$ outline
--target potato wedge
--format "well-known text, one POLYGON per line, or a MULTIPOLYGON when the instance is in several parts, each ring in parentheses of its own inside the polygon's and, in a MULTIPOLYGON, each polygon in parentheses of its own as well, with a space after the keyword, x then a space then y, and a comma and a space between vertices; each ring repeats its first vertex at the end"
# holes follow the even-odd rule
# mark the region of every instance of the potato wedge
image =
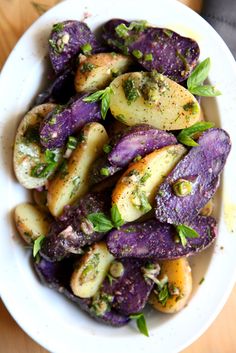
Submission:
POLYGON ((29 203, 22 203, 15 208, 14 216, 16 227, 20 235, 26 243, 31 244, 33 243, 35 239, 42 235, 47 235, 49 228, 50 223, 48 215, 44 212, 43 212, 37 207, 29 203))
POLYGON ((108 142, 108 136, 104 127, 98 123, 91 123, 86 125, 82 132, 83 139, 74 151, 68 161, 66 168, 60 171, 56 176, 56 177, 49 182, 47 198, 49 211, 55 216, 58 216, 62 213, 64 206, 71 204, 77 199, 82 196, 88 191, 90 186, 89 179, 89 173, 93 163, 103 152, 103 145, 108 142))
POLYGON ((112 195, 112 202, 118 206, 122 219, 126 222, 131 222, 139 218, 151 209, 149 206, 153 204, 155 196, 157 192, 158 186, 162 183, 164 179, 170 172, 184 155, 186 153, 186 149, 181 145, 172 145, 170 146, 164 147, 149 154, 137 162, 133 163, 122 176, 117 183, 112 195))
POLYGON ((40 209, 40 210, 48 212, 47 201, 47 190, 44 190, 40 191, 36 189, 34 189, 33 192, 33 199, 36 204, 40 209))
MULTIPOLYGON (((54 104, 48 103, 37 106, 28 112, 23 119, 18 127, 15 140, 14 149, 13 161, 15 174, 20 184, 26 188, 31 189, 43 186, 48 178, 48 176, 40 178, 31 176, 31 171, 37 164, 41 163, 45 163, 45 154, 40 145, 39 144, 39 127, 42 121, 45 117, 55 106, 54 104)), ((60 150, 53 150, 58 160, 62 154, 60 150)), ((51 175, 52 173, 48 174, 51 175)))
POLYGON ((111 87, 114 93, 111 97, 110 108, 112 115, 123 123, 130 126, 145 123, 151 125, 159 129, 166 130, 176 130, 188 127, 201 120, 200 115, 200 108, 199 104, 195 98, 187 89, 168 78, 162 75, 145 72, 135 72, 121 75, 111 82, 111 87))
POLYGON ((188 262, 187 258, 181 258, 176 260, 170 260, 164 261, 160 263, 161 268, 161 272, 157 279, 162 280, 166 275, 168 278, 168 287, 169 295, 167 300, 160 301, 158 297, 158 292, 156 292, 156 289, 152 291, 149 302, 155 309, 164 313, 175 313, 181 310, 187 303, 191 293, 192 289, 192 278, 191 269, 188 262))
POLYGON ((77 92, 85 92, 94 91, 105 88, 112 81, 114 77, 127 71, 133 61, 127 56, 121 54, 111 53, 99 53, 86 57, 86 59, 82 61, 78 67, 75 77, 75 87, 77 92))
POLYGON ((99 242, 93 244, 90 248, 88 252, 84 254, 79 263, 77 267, 72 274, 71 281, 71 288, 74 294, 82 298, 89 298, 95 295, 106 276, 110 266, 114 258, 109 252, 105 242, 99 242))

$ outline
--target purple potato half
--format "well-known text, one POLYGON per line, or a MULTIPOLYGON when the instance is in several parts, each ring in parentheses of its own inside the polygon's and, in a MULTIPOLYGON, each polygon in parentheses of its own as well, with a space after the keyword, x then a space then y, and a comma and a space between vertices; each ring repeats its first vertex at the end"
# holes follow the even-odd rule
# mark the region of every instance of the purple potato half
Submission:
POLYGON ((100 193, 92 193, 88 194, 79 200, 75 206, 66 206, 63 214, 56 220, 52 223, 51 228, 43 243, 40 253, 42 257, 50 261, 58 261, 71 254, 80 254, 83 246, 91 244, 103 238, 104 233, 94 231, 91 223, 86 218, 89 214, 94 213, 102 212, 109 215, 110 201, 110 195, 107 190, 100 193))
POLYGON ((156 204, 155 208, 156 218, 160 221, 175 224, 188 224, 200 211, 204 206, 214 195, 219 185, 219 176, 222 171, 231 148, 231 143, 229 135, 222 129, 213 128, 208 130, 202 134, 198 141, 199 146, 193 147, 189 152, 176 166, 160 186, 156 198, 156 204), (185 179, 191 186, 192 190, 185 196, 178 196, 174 188, 177 182, 185 179))
POLYGON ((120 19, 113 19, 104 24, 104 29, 103 38, 107 44, 115 50, 119 50, 125 54, 128 54, 148 71, 156 70, 160 73, 168 77, 177 82, 181 82, 186 80, 196 65, 198 61, 200 50, 197 42, 192 39, 184 37, 173 31, 168 29, 145 26, 143 28, 139 26, 132 26, 134 22, 130 22, 120 19), (127 27, 131 26, 133 29, 123 31, 117 33, 117 26, 123 24, 127 27))
POLYGON ((113 166, 120 167, 124 167, 128 165, 135 157, 139 156, 143 157, 156 149, 158 149, 168 145, 177 144, 177 140, 174 135, 162 130, 159 130, 148 125, 143 124, 141 125, 137 125, 127 130, 124 134, 117 142, 114 146, 111 151, 108 155, 108 160, 113 166))
POLYGON ((96 53, 101 51, 101 47, 94 35, 89 28, 84 22, 80 22, 75 20, 66 21, 54 24, 50 35, 49 42, 49 54, 52 66, 54 70, 57 74, 63 71, 67 68, 73 64, 72 62, 81 51, 81 47, 86 44, 89 44, 91 47, 91 53, 96 53))
MULTIPOLYGON (((154 282, 144 277, 144 269, 148 262, 138 259, 124 259, 126 258, 118 260, 123 266, 124 271, 122 276, 118 278, 113 278, 112 281, 107 278, 104 281, 101 287, 100 291, 109 295, 113 296, 112 308, 116 309, 120 313, 127 315, 133 314, 142 311, 146 304, 149 296, 154 284, 154 282)), ((158 275, 159 270, 159 266, 157 266, 158 273, 157 271, 156 275, 158 275)))
POLYGON ((43 146, 49 149, 52 149, 62 147, 65 143, 68 137, 75 134, 84 127, 87 123, 100 121, 101 117, 100 108, 99 102, 87 103, 82 100, 89 94, 84 95, 75 97, 68 103, 66 107, 61 106, 57 106, 54 110, 47 115, 42 124, 40 128, 40 141, 43 146))
POLYGON ((71 290, 70 285, 70 280, 73 269, 74 263, 74 259, 67 259, 60 262, 56 262, 52 263, 44 259, 40 259, 39 262, 34 263, 35 269, 42 283, 51 288, 56 290, 60 293, 64 295, 70 300, 75 303, 84 311, 97 320, 105 324, 118 327, 127 324, 130 318, 126 316, 119 313, 114 310, 107 311, 100 316, 96 315, 95 311, 93 310, 92 303, 91 299, 82 299, 74 295, 71 290))
POLYGON ((106 240, 109 251, 116 257, 121 258, 125 257, 146 258, 162 260, 169 260, 196 254, 210 246, 215 239, 217 235, 216 220, 212 217, 197 216, 188 226, 195 230, 200 236, 196 238, 187 238, 187 243, 184 247, 179 241, 175 227, 173 225, 160 223, 159 221, 154 219, 146 221, 147 222, 128 224, 123 226, 118 230, 114 230, 109 233, 106 240))

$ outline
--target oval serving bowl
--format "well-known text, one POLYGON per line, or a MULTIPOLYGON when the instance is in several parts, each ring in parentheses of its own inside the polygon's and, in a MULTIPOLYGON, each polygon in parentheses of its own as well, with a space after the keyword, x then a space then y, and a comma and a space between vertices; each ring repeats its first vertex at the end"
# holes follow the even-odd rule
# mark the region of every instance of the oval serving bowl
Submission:
POLYGON ((1 156, 2 166, 0 170, 1 194, 1 243, 0 252, 1 296, 6 306, 19 325, 35 340, 50 351, 56 352, 111 353, 133 350, 137 353, 145 351, 150 353, 163 352, 167 353, 180 351, 202 334, 214 319, 227 299, 235 280, 236 260, 235 253, 236 243, 234 218, 236 194, 232 192, 234 185, 236 151, 233 145, 216 198, 215 215, 219 221, 219 236, 214 246, 197 256, 191 259, 194 283, 193 294, 188 306, 181 312, 175 315, 166 315, 147 310, 147 320, 150 334, 149 338, 140 335, 132 324, 117 330, 98 323, 90 318, 62 296, 40 284, 30 265, 30 251, 24 247, 18 237, 12 221, 12 211, 17 204, 28 199, 30 195, 16 181, 12 171, 12 146, 17 125, 24 114, 29 108, 45 77, 47 62, 47 38, 52 24, 58 21, 69 19, 81 20, 87 17, 86 22, 94 31, 110 18, 118 17, 130 20, 135 19, 144 19, 157 26, 170 28, 184 35, 192 37, 198 41, 201 51, 201 60, 211 57, 212 66, 209 78, 212 84, 217 84, 223 95, 215 99, 210 98, 201 100, 207 118, 228 131, 233 142, 236 140, 236 122, 234 110, 234 104, 236 97, 236 66, 233 57, 221 38, 201 17, 182 4, 172 0, 148 0, 144 3, 140 0, 133 1, 121 0, 112 3, 107 0, 68 0, 57 5, 38 19, 22 37, 9 57, 1 73, 0 80, 1 104, 1 156), (199 286, 202 276, 206 280, 199 286))

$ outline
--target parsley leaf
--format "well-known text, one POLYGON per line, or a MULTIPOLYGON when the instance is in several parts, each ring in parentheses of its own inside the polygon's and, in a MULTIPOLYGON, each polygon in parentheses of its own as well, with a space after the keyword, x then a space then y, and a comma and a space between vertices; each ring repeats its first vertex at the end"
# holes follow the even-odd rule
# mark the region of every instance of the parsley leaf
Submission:
POLYGON ((45 237, 46 236, 42 235, 40 236, 34 241, 33 248, 33 257, 36 257, 42 246, 43 240, 44 242, 45 237))
POLYGON ((178 141, 183 144, 189 146, 198 146, 198 143, 194 141, 194 135, 198 134, 197 133, 205 131, 214 126, 214 123, 212 122, 207 122, 201 121, 203 122, 198 122, 191 126, 182 130, 177 136, 178 141))
POLYGON ((90 103, 94 102, 101 101, 101 113, 102 119, 105 119, 110 105, 110 100, 111 94, 113 94, 112 88, 110 87, 108 87, 103 90, 100 90, 84 98, 83 101, 86 102, 90 103))
POLYGON ((143 313, 139 313, 137 314, 133 314, 128 317, 131 319, 136 320, 136 323, 138 328, 140 332, 141 333, 146 336, 149 337, 149 335, 147 327, 145 318, 143 313))
POLYGON ((94 227, 94 230, 98 232, 107 232, 113 228, 113 225, 111 221, 104 213, 100 212, 96 213, 92 213, 87 216, 87 217, 92 223, 94 227))
POLYGON ((221 95, 221 92, 214 87, 215 86, 207 85, 203 85, 203 83, 208 76, 210 69, 210 58, 207 58, 196 67, 193 71, 189 77, 187 81, 187 87, 189 91, 193 94, 201 96, 212 97, 221 95))
POLYGON ((198 238, 199 236, 199 235, 195 230, 190 227, 187 226, 183 224, 181 224, 176 226, 176 230, 177 230, 180 241, 183 247, 185 247, 187 244, 187 238, 198 238))
POLYGON ((111 218, 113 223, 116 228, 118 228, 124 224, 124 222, 122 218, 119 210, 116 204, 113 204, 112 208, 111 209, 111 218))

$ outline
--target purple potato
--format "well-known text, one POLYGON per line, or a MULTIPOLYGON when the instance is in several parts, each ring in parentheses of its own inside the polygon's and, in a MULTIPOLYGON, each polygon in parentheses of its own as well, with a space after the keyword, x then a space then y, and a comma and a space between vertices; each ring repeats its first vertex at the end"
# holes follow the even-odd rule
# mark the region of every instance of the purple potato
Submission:
MULTIPOLYGON (((154 284, 154 282, 144 277, 144 269, 148 262, 138 259, 125 259, 125 258, 118 261, 122 263, 124 270, 123 275, 118 278, 114 278, 111 282, 107 277, 104 281, 101 287, 100 291, 109 295, 113 296, 112 308, 116 309, 121 314, 128 315, 140 312, 145 306, 147 302, 149 296, 154 284)), ((159 265, 157 269, 157 276, 159 271, 159 265)))
POLYGON ((121 170, 121 168, 116 166, 111 165, 107 159, 107 156, 102 156, 94 163, 90 174, 90 178, 91 184, 95 184, 100 182, 115 174, 116 173, 121 170))
POLYGON ((162 130, 159 130, 148 125, 143 124, 135 126, 127 130, 118 142, 117 142, 108 155, 108 160, 113 166, 122 167, 120 168, 127 166, 135 157, 139 156, 143 157, 147 154, 150 153, 156 149, 161 148, 168 145, 177 144, 177 140, 174 135, 171 134, 162 130))
POLYGON ((82 299, 74 295, 71 290, 70 285, 70 280, 73 269, 74 260, 70 258, 59 262, 55 262, 53 263, 41 258, 40 261, 34 264, 35 269, 42 283, 64 295, 70 300, 77 304, 80 308, 98 321, 102 322, 102 323, 118 327, 127 324, 130 318, 119 313, 114 310, 107 311, 98 317, 93 309, 91 299, 82 299))
POLYGON ((57 74, 60 73, 70 66, 71 66, 72 62, 81 51, 81 47, 86 44, 90 44, 91 48, 92 48, 91 53, 96 53, 101 51, 101 47, 94 35, 89 28, 85 23, 73 20, 66 21, 54 24, 49 40, 49 54, 52 66, 54 70, 57 74))
POLYGON ((222 171, 231 148, 231 143, 229 135, 223 130, 214 128, 208 130, 202 134, 198 141, 199 146, 193 147, 189 152, 176 166, 160 186, 156 198, 156 208, 155 206, 156 218, 160 221, 175 224, 188 224, 200 211, 208 201, 212 198, 216 191, 219 184, 219 176, 222 171), (174 186, 174 184, 182 179, 189 181, 192 188, 191 192, 185 196, 177 196, 174 186))
POLYGON ((41 256, 50 261, 59 261, 71 254, 80 254, 83 246, 91 244, 103 238, 105 233, 94 231, 91 223, 86 218, 89 214, 94 213, 102 212, 109 215, 110 201, 110 195, 106 190, 101 193, 91 193, 86 195, 78 201, 76 205, 72 206, 66 206, 63 214, 56 220, 52 224, 48 235, 47 235, 40 251, 41 256))
POLYGON ((69 69, 66 70, 66 71, 59 75, 47 89, 39 94, 36 98, 36 105, 39 105, 47 102, 51 102, 59 104, 66 104, 72 96, 74 96, 76 93, 74 86, 74 76, 75 76, 74 72, 69 69))
POLYGON ((116 257, 122 258, 126 257, 145 258, 154 258, 160 260, 167 260, 176 259, 184 256, 188 256, 196 254, 210 246, 215 239, 217 235, 216 220, 212 217, 198 216, 187 225, 194 229, 200 236, 196 238, 187 238, 187 245, 184 247, 179 241, 175 227, 173 225, 161 223, 157 220, 153 219, 140 223, 123 225, 119 230, 114 230, 109 233, 106 240, 109 251, 116 257))
POLYGON ((148 71, 156 70, 160 73, 168 77, 177 82, 181 82, 186 80, 196 65, 198 61, 200 50, 197 42, 192 39, 184 37, 171 30, 163 28, 158 28, 147 26, 141 29, 137 27, 127 31, 127 32, 120 36, 117 34, 116 29, 118 25, 125 24, 127 28, 132 23, 121 19, 113 19, 104 24, 104 29, 103 38, 107 44, 117 51, 117 49, 125 54, 129 54, 148 71))
POLYGON ((68 137, 75 134, 84 127, 85 124, 92 122, 96 122, 101 119, 100 106, 98 102, 89 103, 82 101, 88 94, 77 96, 70 101, 66 107, 58 106, 51 112, 47 115, 42 124, 40 128, 40 140, 42 145, 48 149, 52 149, 62 147, 65 143, 68 137))

